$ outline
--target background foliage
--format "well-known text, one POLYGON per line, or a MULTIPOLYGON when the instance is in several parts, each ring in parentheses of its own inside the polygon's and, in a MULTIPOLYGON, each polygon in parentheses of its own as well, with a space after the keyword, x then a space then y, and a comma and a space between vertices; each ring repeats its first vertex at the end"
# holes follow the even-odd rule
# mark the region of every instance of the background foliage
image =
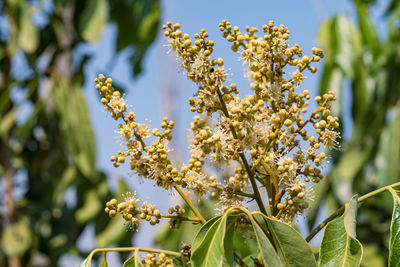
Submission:
MULTIPOLYGON (((160 5, 158 1, 125 0, 114 1, 100 0, 78 1, 36 1, 10 0, 0 2, 0 16, 2 23, 0 33, 0 171, 3 181, 4 195, 0 217, 0 233, 1 239, 0 266, 56 266, 60 256, 67 252, 81 256, 85 254, 75 244, 88 222, 92 222, 95 228, 97 245, 103 247, 113 244, 130 245, 133 232, 127 232, 119 219, 110 220, 104 215, 103 204, 113 195, 109 188, 106 175, 97 168, 95 141, 81 88, 85 80, 84 73, 85 64, 93 57, 89 54, 77 56, 80 45, 97 41, 108 23, 113 23, 117 26, 116 53, 128 48, 132 50, 130 61, 132 65, 132 76, 141 72, 141 62, 148 46, 153 42, 159 27, 160 5), (33 107, 32 111, 19 120, 18 112, 27 105, 33 107), (26 185, 16 184, 15 175, 26 176, 26 185), (65 190, 73 192, 75 197, 65 199, 65 190), (24 193, 17 200, 13 196, 16 191, 24 193)), ((121 180, 118 195, 128 190, 121 180)))
MULTIPOLYGON (((333 165, 326 179, 319 186, 315 195, 319 196, 318 203, 310 213, 309 224, 310 230, 314 226, 317 212, 321 205, 327 204, 330 213, 342 205, 354 194, 361 195, 399 180, 400 173, 400 78, 398 74, 400 70, 400 6, 398 1, 392 1, 388 6, 385 14, 379 14, 378 19, 383 21, 385 27, 379 27, 372 17, 371 12, 379 2, 355 0, 354 7, 357 17, 356 23, 342 14, 338 14, 323 23, 319 32, 318 39, 326 54, 325 63, 320 85, 320 95, 331 89, 339 97, 333 112, 344 121, 342 131, 352 133, 343 137, 342 150, 332 155, 333 165)), ((388 232, 392 211, 392 200, 389 194, 382 194, 375 199, 365 202, 359 210, 357 229, 358 238, 365 247, 363 266, 386 266, 388 247, 388 232)))

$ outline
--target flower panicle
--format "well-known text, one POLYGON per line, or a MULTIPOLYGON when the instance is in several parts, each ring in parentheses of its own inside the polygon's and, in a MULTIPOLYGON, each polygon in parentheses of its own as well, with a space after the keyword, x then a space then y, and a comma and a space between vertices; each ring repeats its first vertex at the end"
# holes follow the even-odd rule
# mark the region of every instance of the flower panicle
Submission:
POLYGON ((322 170, 326 164, 327 158, 325 149, 339 149, 339 118, 331 114, 331 102, 336 100, 334 93, 330 91, 323 95, 314 98, 316 109, 310 110, 311 97, 309 90, 301 88, 307 72, 313 74, 318 70, 313 65, 325 56, 320 48, 312 48, 312 56, 304 56, 302 48, 297 44, 290 46, 290 31, 283 25, 277 26, 272 20, 260 29, 246 26, 244 31, 224 20, 218 25, 223 37, 231 44, 231 48, 246 68, 245 73, 250 82, 250 94, 241 97, 237 84, 229 80, 224 60, 214 55, 214 41, 210 40, 206 30, 202 29, 192 36, 182 32, 180 23, 167 22, 163 27, 168 41, 169 52, 174 52, 188 79, 194 82, 197 89, 188 100, 191 112, 197 113, 190 124, 191 135, 190 156, 187 164, 175 166, 169 158, 169 143, 173 136, 174 122, 165 117, 160 125, 161 129, 151 129, 145 124, 138 123, 120 93, 112 88, 112 80, 101 75, 95 80, 104 105, 114 119, 121 121, 118 132, 127 149, 110 158, 117 168, 128 156, 131 169, 139 175, 155 181, 156 185, 166 189, 176 186, 184 188, 200 197, 210 195, 217 198, 226 207, 242 205, 246 198, 254 199, 258 190, 251 181, 252 177, 256 180, 256 184, 268 192, 268 203, 273 215, 290 223, 296 214, 302 213, 309 205, 311 194, 307 189, 307 183, 318 183, 323 179, 322 170), (221 170, 221 177, 209 174, 210 168, 221 170), (146 145, 144 141, 150 140, 151 144, 146 145), (222 174, 227 170, 227 176, 222 174))

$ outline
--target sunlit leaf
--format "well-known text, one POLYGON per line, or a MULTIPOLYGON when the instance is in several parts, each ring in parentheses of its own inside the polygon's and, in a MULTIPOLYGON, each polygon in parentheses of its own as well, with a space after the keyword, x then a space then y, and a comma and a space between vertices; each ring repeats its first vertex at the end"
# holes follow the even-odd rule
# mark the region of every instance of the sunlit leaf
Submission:
POLYGON ((191 262, 196 266, 208 266, 212 267, 217 266, 221 266, 225 263, 229 263, 231 259, 229 254, 231 252, 226 250, 229 249, 229 244, 226 244, 225 239, 227 236, 227 231, 233 227, 236 218, 233 216, 229 216, 229 214, 226 214, 220 218, 216 219, 214 223, 213 222, 211 226, 206 224, 202 228, 205 226, 208 229, 204 235, 204 230, 201 229, 199 233, 196 237, 193 243, 197 245, 195 247, 192 251, 191 262))
POLYGON ((360 242, 356 238, 356 222, 357 202, 357 198, 353 197, 347 205, 343 215, 328 223, 325 229, 320 249, 320 253, 319 260, 320 266, 326 267, 329 266, 346 266, 351 267, 359 266, 362 258, 362 247, 360 242))

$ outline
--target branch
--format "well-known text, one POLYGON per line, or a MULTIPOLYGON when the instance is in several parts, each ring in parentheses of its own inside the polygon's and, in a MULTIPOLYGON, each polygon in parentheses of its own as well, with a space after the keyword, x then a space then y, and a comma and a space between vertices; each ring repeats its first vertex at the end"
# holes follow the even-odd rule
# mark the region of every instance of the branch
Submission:
MULTIPOLYGON (((321 230, 331 221, 338 217, 342 215, 345 209, 345 207, 341 207, 341 208, 337 210, 333 213, 316 227, 312 230, 310 234, 306 239, 307 243, 308 242, 321 230)), ((360 203, 365 200, 378 194, 385 191, 391 191, 393 187, 397 187, 400 186, 400 182, 398 182, 393 184, 377 189, 358 198, 357 202, 360 203)))
MULTIPOLYGON (((267 214, 267 212, 263 203, 262 200, 261 196, 258 190, 257 184, 255 180, 254 174, 252 170, 249 166, 248 162, 243 152, 238 153, 249 176, 249 177, 253 191, 254 197, 261 212, 265 214, 267 214)), ((224 114, 227 118, 230 118, 230 116, 224 101, 220 90, 218 88, 217 92, 219 100, 221 104, 222 110, 224 114)), ((231 125, 230 124, 230 129, 234 138, 238 140, 237 134, 235 128, 231 125)))

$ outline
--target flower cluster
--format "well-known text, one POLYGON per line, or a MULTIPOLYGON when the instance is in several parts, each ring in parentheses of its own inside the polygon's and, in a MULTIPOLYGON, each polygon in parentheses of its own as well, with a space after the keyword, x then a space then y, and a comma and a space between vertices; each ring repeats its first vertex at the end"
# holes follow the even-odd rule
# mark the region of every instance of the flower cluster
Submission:
POLYGON ((154 253, 149 253, 145 255, 141 262, 144 267, 172 267, 174 266, 173 263, 172 259, 171 259, 163 253, 158 254, 158 258, 157 255, 154 253))
POLYGON ((131 169, 141 176, 154 180, 156 185, 167 189, 176 188, 185 188, 198 196, 209 195, 216 197, 226 206, 241 206, 244 200, 256 200, 261 211, 265 213, 265 205, 269 208, 272 216, 288 222, 308 207, 311 197, 308 182, 317 183, 323 178, 322 171, 326 157, 323 147, 330 149, 338 149, 339 133, 335 131, 339 126, 339 118, 330 115, 330 103, 336 99, 332 91, 315 98, 316 110, 309 110, 311 96, 308 90, 300 90, 300 86, 306 77, 303 73, 307 71, 314 74, 317 70, 312 64, 319 61, 323 56, 322 50, 313 47, 311 57, 303 56, 303 52, 299 45, 289 46, 289 30, 282 25, 276 27, 272 21, 262 27, 262 33, 258 35, 259 29, 252 27, 246 27, 244 32, 224 20, 219 25, 222 35, 231 45, 232 51, 239 54, 238 58, 246 68, 245 76, 249 78, 250 84, 249 95, 240 96, 237 84, 228 81, 224 60, 219 57, 214 57, 214 42, 208 39, 208 34, 204 28, 192 37, 180 30, 180 24, 168 22, 163 28, 168 39, 170 51, 175 52, 187 77, 197 85, 197 91, 189 99, 190 111, 197 113, 190 125, 191 133, 190 157, 187 164, 175 167, 168 157, 168 144, 172 137, 173 122, 164 117, 161 126, 162 130, 156 129, 150 130, 149 126, 136 122, 134 113, 129 111, 120 93, 113 89, 111 80, 101 75, 96 79, 98 89, 102 97, 102 102, 113 118, 121 121, 118 132, 127 149, 110 158, 116 167, 128 157, 131 169), (216 167, 220 170, 231 170, 228 178, 217 177, 206 171, 216 167), (145 139, 153 135, 153 142, 149 145, 145 145, 145 139), (267 194, 267 203, 263 204, 263 193, 267 194))

